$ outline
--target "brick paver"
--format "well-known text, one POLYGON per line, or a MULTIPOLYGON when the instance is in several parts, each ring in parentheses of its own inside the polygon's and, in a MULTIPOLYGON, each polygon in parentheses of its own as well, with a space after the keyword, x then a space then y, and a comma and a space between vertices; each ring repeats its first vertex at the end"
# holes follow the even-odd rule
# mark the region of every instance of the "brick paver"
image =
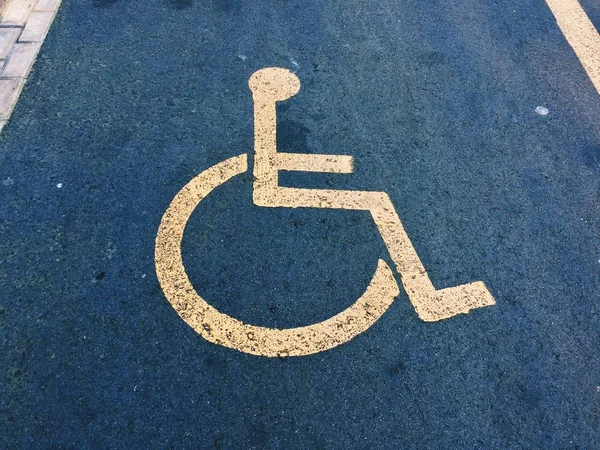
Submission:
POLYGON ((55 16, 61 0, 0 0, 0 10, 2 17, 0 21, 0 132, 6 123, 12 112, 29 74, 42 43, 55 16))

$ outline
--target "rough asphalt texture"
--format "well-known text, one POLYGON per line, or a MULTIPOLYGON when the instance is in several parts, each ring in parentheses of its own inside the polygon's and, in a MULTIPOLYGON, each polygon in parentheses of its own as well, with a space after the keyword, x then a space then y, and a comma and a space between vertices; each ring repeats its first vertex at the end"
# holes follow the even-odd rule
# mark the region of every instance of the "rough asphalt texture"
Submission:
MULTIPOLYGON (((476 1, 319 1, 65 0, 0 145, 0 448, 400 449, 600 448, 600 99, 542 0, 476 1), (341 347, 311 357, 280 359, 254 357, 207 343, 182 321, 163 296, 153 269, 154 238, 162 215, 175 193, 196 174, 227 157, 252 152, 252 101, 246 82, 255 69, 277 65, 295 70, 303 83, 299 96, 279 106, 279 150, 355 155, 357 172, 352 175, 285 175, 282 182, 291 186, 382 190, 388 192, 437 288, 483 279, 497 300, 497 306, 434 324, 420 322, 403 292, 373 328, 341 347), (549 108, 547 117, 535 113, 537 105, 549 108)), ((250 172, 221 187, 204 201, 189 222, 183 247, 185 263, 196 289, 217 308, 249 323, 282 327, 299 326, 326 319, 351 304, 364 289, 385 249, 368 215, 347 211, 267 209, 252 206, 250 172)), ((598 8, 589 0, 583 2, 598 27, 598 8)))

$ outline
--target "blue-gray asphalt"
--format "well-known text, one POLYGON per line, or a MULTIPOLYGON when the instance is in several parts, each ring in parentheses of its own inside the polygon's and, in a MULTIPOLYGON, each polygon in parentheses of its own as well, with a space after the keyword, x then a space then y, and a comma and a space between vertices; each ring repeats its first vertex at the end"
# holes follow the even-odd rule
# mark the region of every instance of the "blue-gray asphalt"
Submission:
MULTIPOLYGON (((543 0, 381 1, 101 0, 64 0, 0 145, 0 448, 341 449, 600 449, 600 98, 543 0), (374 327, 338 348, 308 357, 272 359, 252 356, 208 343, 181 320, 162 293, 154 271, 154 240, 162 215, 177 191, 198 173, 223 159, 253 150, 252 100, 246 82, 255 70, 272 65, 296 71, 303 85, 299 95, 278 106, 278 146, 281 151, 354 155, 357 169, 353 175, 285 174, 280 181, 287 186, 375 190, 388 192, 436 288, 482 280, 496 298, 497 305, 433 324, 419 321, 404 291, 374 327), (535 113, 538 105, 549 109, 546 116, 535 113)), ((246 173, 219 188, 202 202, 188 224, 183 246, 184 262, 195 287, 213 306, 245 322, 274 327, 302 326, 323 320, 352 304, 366 287, 380 257, 389 258, 369 214, 348 211, 257 208, 251 204, 252 173, 246 173)), ((582 1, 598 26, 598 3, 582 1)))

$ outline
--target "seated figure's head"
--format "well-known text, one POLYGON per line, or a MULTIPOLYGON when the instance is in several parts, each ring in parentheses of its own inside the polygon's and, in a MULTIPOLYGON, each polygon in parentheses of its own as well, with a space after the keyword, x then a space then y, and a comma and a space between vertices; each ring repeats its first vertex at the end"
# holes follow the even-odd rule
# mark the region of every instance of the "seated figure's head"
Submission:
POLYGON ((260 98, 269 101, 283 101, 297 94, 300 89, 300 80, 296 75, 287 69, 281 68, 271 67, 258 70, 249 78, 249 86, 255 99, 260 98))

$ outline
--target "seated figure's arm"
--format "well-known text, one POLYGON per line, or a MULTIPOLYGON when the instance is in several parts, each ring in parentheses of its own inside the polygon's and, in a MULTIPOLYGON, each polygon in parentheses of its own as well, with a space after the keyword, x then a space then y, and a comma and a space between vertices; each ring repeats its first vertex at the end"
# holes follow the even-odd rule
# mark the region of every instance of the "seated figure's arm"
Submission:
POLYGON ((286 171, 295 171, 318 172, 336 173, 347 174, 353 173, 354 165, 352 156, 341 155, 306 154, 286 153, 276 153, 275 158, 274 165, 277 170, 286 171))

